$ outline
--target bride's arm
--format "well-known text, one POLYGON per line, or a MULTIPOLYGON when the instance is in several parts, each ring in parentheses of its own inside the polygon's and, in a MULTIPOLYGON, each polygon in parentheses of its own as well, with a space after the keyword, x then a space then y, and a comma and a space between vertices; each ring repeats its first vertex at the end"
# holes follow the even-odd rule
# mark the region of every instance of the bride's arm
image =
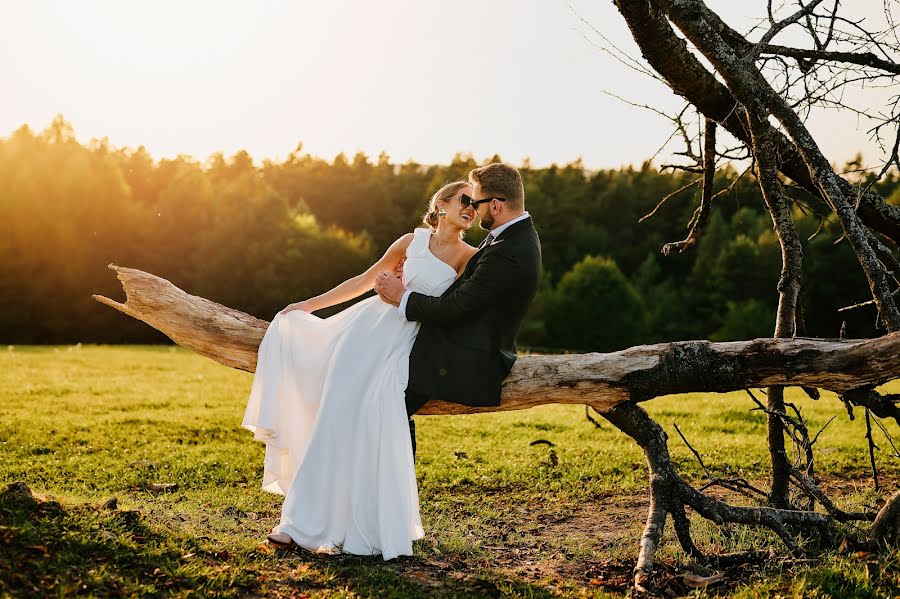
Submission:
POLYGON ((282 310, 282 314, 294 310, 302 310, 306 312, 313 312, 351 300, 373 289, 375 280, 378 273, 384 271, 393 271, 403 259, 407 248, 413 238, 413 233, 408 233, 394 242, 377 262, 364 272, 343 282, 329 291, 307 300, 291 304, 282 310))

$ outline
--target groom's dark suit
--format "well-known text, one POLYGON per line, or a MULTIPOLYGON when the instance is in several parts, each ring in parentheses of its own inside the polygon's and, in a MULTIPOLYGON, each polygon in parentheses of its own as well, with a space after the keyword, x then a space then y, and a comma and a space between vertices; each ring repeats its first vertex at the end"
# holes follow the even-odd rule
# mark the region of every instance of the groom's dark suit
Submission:
POLYGON ((510 371, 517 357, 515 342, 517 330, 537 290, 541 273, 541 250, 539 238, 529 217, 510 225, 471 258, 463 274, 438 298, 416 293, 409 294, 405 309, 406 319, 422 323, 410 356, 409 379, 406 396, 407 411, 411 416, 431 398, 472 406, 494 406, 500 404, 501 383, 510 371))

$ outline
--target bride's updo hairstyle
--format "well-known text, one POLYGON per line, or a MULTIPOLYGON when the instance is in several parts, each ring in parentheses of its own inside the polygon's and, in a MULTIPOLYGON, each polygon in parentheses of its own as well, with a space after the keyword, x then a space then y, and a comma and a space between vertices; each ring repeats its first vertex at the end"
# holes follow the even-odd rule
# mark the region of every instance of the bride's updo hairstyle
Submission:
POLYGON ((438 213, 439 209, 437 202, 442 201, 446 202, 459 192, 460 189, 469 185, 468 181, 454 181, 444 185, 434 193, 429 202, 428 209, 423 218, 423 223, 432 229, 436 229, 438 225, 439 219, 438 213))

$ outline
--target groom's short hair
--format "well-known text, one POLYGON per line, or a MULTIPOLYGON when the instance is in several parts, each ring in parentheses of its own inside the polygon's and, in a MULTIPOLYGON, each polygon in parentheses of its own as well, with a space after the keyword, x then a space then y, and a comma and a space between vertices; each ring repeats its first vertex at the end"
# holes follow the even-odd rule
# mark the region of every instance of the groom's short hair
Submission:
POLYGON ((524 188, 521 176, 517 169, 504 163, 492 163, 485 166, 474 169, 469 173, 469 181, 479 186, 482 192, 488 196, 502 197, 506 199, 506 205, 513 210, 524 210, 524 188))

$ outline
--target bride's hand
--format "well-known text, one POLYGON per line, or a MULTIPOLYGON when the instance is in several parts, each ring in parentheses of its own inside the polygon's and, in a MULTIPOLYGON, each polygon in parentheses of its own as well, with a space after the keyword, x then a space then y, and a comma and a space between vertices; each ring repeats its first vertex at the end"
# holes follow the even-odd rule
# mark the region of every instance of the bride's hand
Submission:
POLYGON ((301 301, 294 303, 290 304, 280 311, 279 314, 286 314, 291 311, 298 310, 309 313, 314 312, 313 308, 308 301, 301 301))

